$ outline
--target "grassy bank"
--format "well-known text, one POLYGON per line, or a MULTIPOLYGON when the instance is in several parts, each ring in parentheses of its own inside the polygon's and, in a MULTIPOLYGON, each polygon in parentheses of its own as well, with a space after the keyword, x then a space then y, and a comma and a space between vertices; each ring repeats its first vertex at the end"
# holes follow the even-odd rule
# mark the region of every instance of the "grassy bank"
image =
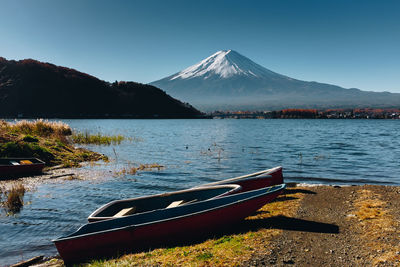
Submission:
POLYGON ((14 123, 10 123, 5 121, 0 121, 0 157, 35 157, 45 161, 47 166, 52 166, 61 164, 66 167, 76 166, 81 162, 87 161, 108 160, 104 155, 81 148, 76 148, 73 144, 72 137, 73 133, 69 125, 61 122, 52 122, 44 120, 29 121, 23 120, 14 123))

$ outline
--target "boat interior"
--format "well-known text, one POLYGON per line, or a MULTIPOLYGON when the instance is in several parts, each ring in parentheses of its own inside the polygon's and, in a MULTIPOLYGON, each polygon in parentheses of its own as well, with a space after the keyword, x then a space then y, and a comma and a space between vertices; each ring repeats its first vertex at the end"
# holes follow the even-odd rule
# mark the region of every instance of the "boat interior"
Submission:
POLYGON ((27 165, 36 164, 40 164, 44 163, 40 160, 35 158, 0 158, 0 165, 5 166, 10 166, 27 165))
POLYGON ((107 204, 96 211, 89 217, 89 221, 104 219, 114 217, 121 217, 159 209, 168 209, 204 200, 213 198, 230 193, 230 191, 238 192, 241 186, 235 185, 227 185, 225 186, 210 187, 204 188, 199 188, 177 192, 163 194, 140 198, 121 200, 114 201, 107 204))

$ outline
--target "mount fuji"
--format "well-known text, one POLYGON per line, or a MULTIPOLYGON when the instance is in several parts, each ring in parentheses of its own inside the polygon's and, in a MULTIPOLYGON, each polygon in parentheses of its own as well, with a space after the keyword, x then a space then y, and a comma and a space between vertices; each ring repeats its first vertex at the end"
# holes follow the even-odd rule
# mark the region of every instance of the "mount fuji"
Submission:
POLYGON ((392 107, 400 105, 400 94, 395 93, 362 91, 358 89, 346 89, 335 85, 297 80, 284 75, 279 74, 267 69, 235 51, 231 50, 225 50, 217 52, 198 63, 168 77, 149 83, 162 89, 172 96, 189 103, 205 111, 220 110, 250 110, 292 108, 330 108, 383 107, 392 107))

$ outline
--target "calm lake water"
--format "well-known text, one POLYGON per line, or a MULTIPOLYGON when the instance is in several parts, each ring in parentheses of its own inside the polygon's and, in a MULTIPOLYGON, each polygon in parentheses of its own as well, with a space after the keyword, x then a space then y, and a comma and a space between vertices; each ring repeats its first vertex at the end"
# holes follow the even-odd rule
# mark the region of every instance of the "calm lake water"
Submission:
POLYGON ((55 255, 56 250, 51 240, 76 230, 79 226, 85 223, 88 215, 101 205, 113 200, 176 190, 277 166, 283 166, 285 181, 292 182, 327 184, 363 184, 400 185, 400 120, 63 120, 76 130, 107 134, 119 134, 133 138, 119 145, 109 146, 85 146, 89 149, 103 153, 110 157, 111 163, 85 167, 90 172, 102 173, 100 178, 83 180, 50 180, 37 186, 35 190, 26 193, 24 201, 28 203, 16 217, 5 216, 3 210, 0 216, 0 266, 9 264, 38 255, 55 255), (166 167, 161 170, 141 172, 137 175, 116 176, 112 174, 125 167, 137 165, 142 163, 157 163, 166 167))

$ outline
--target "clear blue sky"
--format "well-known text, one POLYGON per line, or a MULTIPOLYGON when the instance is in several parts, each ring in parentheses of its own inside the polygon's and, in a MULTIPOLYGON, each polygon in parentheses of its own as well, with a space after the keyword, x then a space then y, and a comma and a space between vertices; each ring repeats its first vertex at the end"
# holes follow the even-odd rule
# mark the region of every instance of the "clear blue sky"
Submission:
POLYGON ((400 92, 400 1, 339 0, 331 1, 326 0, 306 1, 295 0, 257 1, 213 0, 191 1, 159 0, 128 1, 40 0, 0 0, 0 56, 15 60, 31 58, 77 69, 108 81, 129 80, 146 83, 162 78, 194 64, 219 50, 232 49, 273 71, 298 79, 330 83, 348 88, 354 87, 366 90, 400 92))

